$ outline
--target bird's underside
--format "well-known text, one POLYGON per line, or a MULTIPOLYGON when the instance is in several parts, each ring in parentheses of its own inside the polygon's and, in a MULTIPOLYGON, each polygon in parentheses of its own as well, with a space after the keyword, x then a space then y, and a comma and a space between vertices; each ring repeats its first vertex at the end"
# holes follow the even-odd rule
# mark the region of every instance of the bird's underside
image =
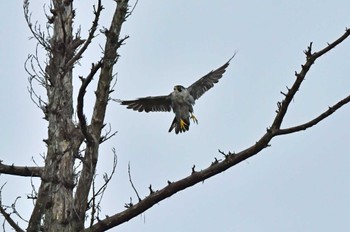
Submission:
POLYGON ((223 65, 217 69, 210 72, 204 76, 188 87, 186 88, 180 85, 176 85, 173 92, 168 95, 158 96, 152 96, 141 98, 134 100, 121 100, 119 101, 121 105, 126 105, 128 109, 132 109, 139 112, 170 112, 172 109, 175 115, 175 116, 173 121, 169 129, 170 133, 174 128, 176 134, 188 131, 190 124, 190 119, 197 123, 199 122, 193 114, 193 106, 196 100, 201 97, 204 93, 214 86, 215 82, 216 84, 222 76, 228 66, 230 61, 235 55, 231 58, 223 65))

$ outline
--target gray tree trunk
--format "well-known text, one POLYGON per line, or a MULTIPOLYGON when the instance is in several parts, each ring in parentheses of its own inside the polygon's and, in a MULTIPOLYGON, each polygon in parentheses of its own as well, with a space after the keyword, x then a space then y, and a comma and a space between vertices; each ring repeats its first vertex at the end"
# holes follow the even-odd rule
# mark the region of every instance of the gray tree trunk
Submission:
POLYGON ((42 177, 42 181, 39 189, 37 201, 30 220, 28 231, 38 231, 42 229, 45 231, 74 231, 72 226, 71 219, 74 214, 73 203, 74 173, 73 174, 74 156, 78 154, 78 149, 82 141, 72 119, 73 113, 73 102, 72 67, 67 67, 66 64, 72 58, 74 54, 72 30, 73 14, 73 7, 70 1, 56 0, 52 2, 54 7, 52 11, 54 16, 53 27, 53 34, 50 40, 51 56, 45 71, 46 71, 48 104, 45 110, 46 118, 49 124, 48 127, 47 152, 44 171, 42 177), (39 227, 43 224, 43 228, 39 227))
MULTIPOLYGON (((97 70, 101 69, 96 95, 96 100, 90 126, 86 124, 85 117, 82 112, 84 93, 78 104, 78 110, 80 125, 75 125, 73 121, 73 94, 72 77, 73 64, 80 59, 81 54, 77 51, 77 47, 85 42, 87 47, 89 40, 83 41, 78 37, 73 38, 73 20, 74 16, 73 1, 61 0, 54 0, 52 12, 53 33, 49 43, 49 61, 45 70, 45 77, 48 102, 44 110, 45 116, 49 123, 48 127, 47 152, 44 169, 42 175, 42 181, 39 189, 36 203, 28 225, 28 232, 47 231, 79 231, 83 229, 85 220, 89 194, 98 158, 98 152, 104 120, 110 89, 110 85, 112 78, 113 66, 117 59, 117 49, 120 45, 119 36, 122 24, 125 20, 127 9, 127 1, 117 1, 117 5, 110 29, 105 32, 107 38, 104 57, 91 69, 91 78, 95 75, 97 70), (86 144, 85 153, 83 157, 83 167, 77 182, 75 184, 75 174, 73 169, 75 160, 79 155, 79 149, 85 139, 86 144), (77 190, 74 197, 72 189, 77 190)), ((86 93, 84 87, 86 80, 82 79, 82 92, 86 93)))

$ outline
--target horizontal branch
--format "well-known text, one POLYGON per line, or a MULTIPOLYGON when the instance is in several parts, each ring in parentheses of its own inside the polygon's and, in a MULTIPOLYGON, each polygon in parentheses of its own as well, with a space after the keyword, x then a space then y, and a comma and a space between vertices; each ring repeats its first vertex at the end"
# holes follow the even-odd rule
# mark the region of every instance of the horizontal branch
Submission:
POLYGON ((337 103, 331 107, 327 108, 329 109, 317 117, 310 121, 306 123, 296 126, 288 128, 282 129, 277 130, 275 133, 277 135, 281 135, 288 134, 296 132, 303 130, 305 130, 315 125, 329 116, 344 105, 350 102, 350 95, 348 96, 337 103))
POLYGON ((43 171, 43 167, 34 167, 22 166, 8 165, 2 164, 0 161, 0 173, 3 174, 15 175, 19 176, 36 177, 41 177, 43 171))

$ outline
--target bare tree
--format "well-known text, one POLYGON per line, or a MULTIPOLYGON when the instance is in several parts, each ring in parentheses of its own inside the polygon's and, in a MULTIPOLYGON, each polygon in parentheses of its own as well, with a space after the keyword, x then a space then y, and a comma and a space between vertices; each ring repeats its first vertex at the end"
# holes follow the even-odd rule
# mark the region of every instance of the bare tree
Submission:
MULTIPOLYGON (((350 29, 346 29, 344 34, 321 50, 316 52, 312 50, 312 42, 305 51, 306 61, 301 67, 301 71, 295 72, 295 81, 291 87, 282 92, 283 98, 277 105, 276 116, 264 135, 254 144, 246 149, 237 153, 219 151, 223 159, 215 158, 210 166, 200 171, 193 166, 190 175, 174 182, 168 180, 168 185, 161 189, 155 190, 149 185, 149 195, 142 199, 137 192, 133 185, 129 169, 129 180, 137 195, 138 199, 137 203, 130 202, 125 205, 126 209, 103 219, 99 218, 99 202, 97 198, 105 189, 112 176, 105 176, 105 183, 100 189, 96 190, 94 184, 100 145, 114 134, 103 134, 106 110, 113 88, 114 66, 118 59, 118 50, 128 37, 121 37, 120 32, 124 21, 131 15, 132 11, 127 0, 116 0, 116 4, 110 27, 101 29, 106 38, 102 57, 92 63, 89 74, 85 77, 80 77, 81 83, 78 94, 76 108, 73 104, 73 72, 74 66, 81 58, 95 37, 100 17, 103 7, 100 0, 94 7, 94 19, 90 28, 87 38, 83 39, 78 32, 74 33, 73 22, 75 14, 72 0, 53 0, 48 18, 48 26, 45 30, 30 21, 29 0, 24 0, 24 6, 25 18, 34 37, 38 43, 38 48, 43 49, 47 55, 47 61, 43 67, 37 53, 28 57, 26 68, 29 75, 30 93, 33 100, 43 112, 48 123, 48 138, 44 141, 47 146, 44 167, 38 167, 7 165, 0 162, 0 173, 16 176, 22 176, 40 178, 41 182, 39 189, 33 193, 32 197, 35 203, 32 213, 27 225, 27 231, 104 231, 117 226, 144 212, 161 201, 181 191, 222 172, 255 155, 268 146, 270 142, 274 137, 293 133, 310 128, 331 115, 350 101, 350 95, 336 103, 318 116, 307 122, 287 128, 282 128, 282 123, 292 100, 303 82, 309 70, 316 60, 327 53, 348 38, 350 34, 350 29), (96 95, 92 116, 88 121, 84 113, 84 98, 87 87, 92 83, 93 79, 97 81, 96 95), (42 99, 34 90, 33 85, 34 81, 45 87, 47 99, 42 99), (74 120, 74 112, 77 112, 78 122, 74 120), (85 220, 89 215, 90 221, 85 220)), ((11 214, 16 213, 15 207, 8 207, 0 201, 0 212, 11 227, 17 231, 25 231, 12 219, 11 214)))

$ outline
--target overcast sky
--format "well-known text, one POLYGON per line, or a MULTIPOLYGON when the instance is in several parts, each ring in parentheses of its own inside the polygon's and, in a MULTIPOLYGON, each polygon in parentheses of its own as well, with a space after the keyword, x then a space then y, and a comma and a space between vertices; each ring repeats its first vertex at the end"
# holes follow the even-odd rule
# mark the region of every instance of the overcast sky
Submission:
MULTIPOLYGON (((238 51, 220 82, 197 101, 194 109, 199 125, 191 125, 189 132, 177 135, 167 132, 174 117, 173 113, 136 113, 112 101, 109 105, 106 120, 118 134, 102 145, 97 172, 101 181, 103 172, 110 172, 113 159, 112 147, 116 149, 118 160, 116 173, 105 195, 102 205, 101 217, 120 212, 131 197, 135 203, 136 197, 128 181, 127 165, 130 161, 133 181, 142 198, 149 194, 148 186, 152 184, 154 190, 164 187, 168 180, 174 181, 189 175, 194 164, 197 170, 206 168, 216 158, 223 158, 217 150, 238 152, 252 145, 263 135, 275 116, 276 105, 283 97, 280 93, 295 80, 294 71, 298 71, 305 58, 303 52, 312 40, 317 51, 343 34, 346 27, 350 27, 350 2, 346 0, 272 1, 190 1, 186 0, 170 1, 159 0, 145 1, 140 0, 135 10, 123 26, 122 34, 131 36, 119 52, 121 56, 115 67, 118 79, 112 98, 129 99, 146 96, 169 94, 176 84, 188 86, 202 76, 224 64, 234 53, 238 51)), ((147 232, 170 231, 238 231, 242 232, 267 231, 271 232, 320 231, 349 231, 350 227, 350 154, 349 150, 350 126, 349 121, 350 107, 346 105, 329 118, 306 131, 273 139, 269 148, 225 172, 161 202, 143 214, 111 231, 142 231, 147 232)), ((27 90, 28 82, 23 66, 27 56, 35 51, 35 41, 28 39, 31 35, 25 23, 21 1, 6 1, 0 9, 0 52, 1 77, 0 93, 1 105, 0 128, 2 139, 0 158, 6 164, 26 165, 43 164, 40 155, 45 154, 45 144, 41 141, 47 137, 47 123, 42 119, 43 114, 31 101, 27 90)), ((289 108, 283 127, 298 125, 312 119, 343 98, 350 94, 350 41, 349 39, 316 62, 289 108)), ((11 204, 17 196, 23 196, 17 203, 17 210, 28 220, 33 205, 25 196, 31 192, 30 179, 1 175, 0 185, 7 183, 2 192, 3 204, 11 204)), ((87 76, 92 62, 96 62, 101 56, 99 44, 103 46, 104 36, 100 35, 74 72, 76 93, 79 86, 78 75, 87 76)), ((95 1, 75 0, 76 11, 75 30, 81 25, 82 36, 86 35, 93 18, 92 5, 95 1)), ((45 28, 43 6, 47 1, 33 1, 31 8, 33 21, 37 20, 45 28)), ((105 9, 99 26, 108 28, 114 7, 114 1, 103 0, 105 9)), ((92 85, 88 90, 86 102, 86 113, 89 118, 94 97, 92 85)), ((38 92, 44 94, 38 85, 38 92)))

